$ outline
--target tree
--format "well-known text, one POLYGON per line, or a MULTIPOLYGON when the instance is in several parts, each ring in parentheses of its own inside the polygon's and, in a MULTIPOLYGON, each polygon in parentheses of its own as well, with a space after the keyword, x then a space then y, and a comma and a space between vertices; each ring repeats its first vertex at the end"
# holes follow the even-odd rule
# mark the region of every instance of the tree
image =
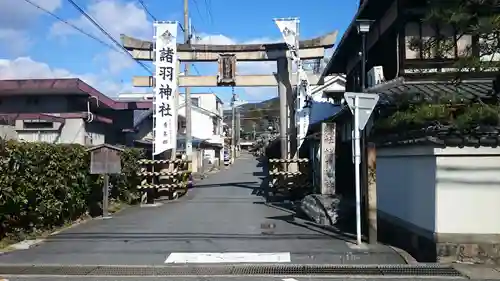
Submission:
POLYGON ((405 138, 412 134, 416 139, 422 135, 440 134, 445 131, 463 136, 472 134, 477 136, 486 132, 497 136, 500 129, 500 99, 494 94, 500 92, 500 80, 498 72, 500 68, 500 16, 500 0, 427 0, 428 14, 422 21, 435 29, 434 35, 426 38, 415 38, 410 41, 410 48, 421 53, 423 59, 432 58, 436 60, 454 59, 454 66, 457 70, 456 75, 457 91, 453 93, 442 93, 432 97, 411 93, 397 97, 385 111, 376 124, 375 128, 379 135, 394 133, 398 137, 405 138), (468 72, 490 72, 492 78, 496 78, 496 82, 492 84, 492 95, 487 97, 464 98, 458 89, 462 75, 468 72), (456 58, 455 56, 457 41, 467 36, 475 43, 463 48, 456 58), (453 32, 446 34, 443 27, 452 27, 453 32), (407 136, 401 135, 407 132, 407 136))
POLYGON ((427 0, 427 7, 429 7, 429 12, 423 21, 436 29, 436 31, 445 26, 453 27, 455 34, 444 34, 444 32, 437 32, 434 36, 427 38, 415 38, 410 41, 411 49, 421 51, 427 58, 432 57, 439 59, 443 59, 453 57, 456 42, 466 36, 477 42, 477 45, 470 45, 463 49, 456 60, 455 65, 458 74, 473 71, 498 71, 500 68, 500 50, 500 0, 427 0))

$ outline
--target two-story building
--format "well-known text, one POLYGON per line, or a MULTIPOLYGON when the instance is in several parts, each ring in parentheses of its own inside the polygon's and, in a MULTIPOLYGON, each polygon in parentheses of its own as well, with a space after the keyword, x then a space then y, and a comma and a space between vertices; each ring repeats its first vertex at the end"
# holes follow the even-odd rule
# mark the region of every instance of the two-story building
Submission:
MULTIPOLYGON (((223 148, 224 138, 222 115, 223 101, 213 93, 191 93, 191 104, 192 106, 191 117, 193 144, 196 149, 198 144, 203 143, 203 153, 202 158, 207 159, 210 163, 214 163, 221 157, 223 148)), ((134 125, 136 133, 133 138, 137 140, 146 139, 149 141, 152 139, 152 110, 147 111, 136 112, 136 119, 134 125)), ((183 151, 185 148, 184 136, 186 132, 186 122, 185 118, 186 114, 184 98, 184 94, 180 94, 178 108, 178 151, 183 151)), ((122 94, 118 96, 119 100, 142 100, 151 102, 154 94, 148 93, 146 94, 122 94)))
MULTIPOLYGON (((500 150, 497 145, 498 128, 492 125, 485 129, 465 134, 436 120, 429 120, 427 125, 415 129, 414 123, 419 120, 408 120, 409 126, 383 136, 373 132, 368 138, 377 144, 376 183, 379 239, 405 249, 418 259, 424 261, 498 263, 500 242, 500 220, 496 217, 500 210, 497 200, 500 196, 500 182, 495 174, 500 168, 500 150)), ((426 17, 431 9, 426 1, 388 0, 363 0, 352 22, 344 34, 323 74, 346 73, 346 91, 362 92, 362 35, 357 28, 360 20, 370 20, 371 25, 366 35, 366 91, 379 94, 380 100, 369 128, 385 115, 398 99, 411 98, 433 102, 451 96, 461 99, 463 104, 476 103, 479 112, 487 109, 486 100, 496 100, 492 86, 496 72, 475 68, 459 69, 456 63, 466 56, 496 61, 500 59, 500 54, 486 54, 479 46, 481 38, 460 32, 455 25, 430 23, 426 17), (442 54, 436 49, 424 49, 418 43, 432 38, 445 41, 451 47, 442 54)), ((337 140, 336 175, 337 189, 352 186, 354 178, 351 153, 352 115, 346 106, 331 121, 337 124, 337 140)), ((462 112, 451 109, 450 120, 462 112)), ((355 189, 343 191, 352 195, 355 189)), ((499 14, 500 10, 487 11, 499 14)), ((457 103, 459 109, 466 106, 457 103)))
POLYGON ((151 102, 128 102, 116 101, 106 96, 84 82, 76 79, 40 79, 18 80, 0 80, 0 118, 2 122, 2 132, 6 135, 1 137, 30 141, 41 141, 55 143, 75 143, 85 145, 93 145, 105 143, 116 144, 127 144, 123 131, 130 129, 133 125, 133 111, 137 109, 146 109, 151 107, 151 102))

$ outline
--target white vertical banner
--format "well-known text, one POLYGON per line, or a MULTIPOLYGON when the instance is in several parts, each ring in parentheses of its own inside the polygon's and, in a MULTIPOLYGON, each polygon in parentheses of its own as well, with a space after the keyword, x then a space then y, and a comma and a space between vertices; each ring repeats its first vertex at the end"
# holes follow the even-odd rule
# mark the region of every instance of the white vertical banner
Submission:
POLYGON ((154 22, 155 33, 154 38, 155 43, 154 50, 155 57, 154 61, 155 69, 155 81, 153 105, 154 105, 154 139, 153 154, 157 155, 167 150, 174 148, 177 144, 175 117, 177 113, 175 101, 175 95, 177 94, 178 84, 177 78, 178 74, 177 53, 176 43, 178 22, 173 21, 167 22, 154 22))
POLYGON ((298 18, 286 18, 282 19, 274 19, 277 26, 282 34, 284 40, 291 52, 292 59, 295 61, 300 60, 298 52, 299 46, 298 24, 299 24, 298 18))
POLYGON ((280 31, 281 32, 285 42, 289 48, 292 60, 295 62, 297 70, 297 84, 295 89, 296 93, 296 102, 295 100, 296 108, 295 117, 297 129, 297 144, 299 149, 302 144, 307 134, 309 125, 310 109, 311 102, 310 101, 310 90, 309 83, 306 72, 304 71, 301 59, 299 53, 299 18, 286 18, 284 19, 276 19, 274 20, 280 31))
POLYGON ((298 147, 301 146, 306 136, 309 127, 311 103, 311 97, 309 83, 305 71, 299 68, 298 73, 299 77, 304 76, 306 77, 298 80, 303 82, 296 87, 297 94, 296 105, 296 116, 295 114, 297 125, 297 135, 298 147))

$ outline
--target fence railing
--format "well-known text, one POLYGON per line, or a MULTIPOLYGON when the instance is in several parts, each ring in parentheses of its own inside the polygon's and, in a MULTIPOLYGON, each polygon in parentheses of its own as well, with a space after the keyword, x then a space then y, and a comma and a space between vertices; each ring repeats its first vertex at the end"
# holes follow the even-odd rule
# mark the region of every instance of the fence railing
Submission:
POLYGON ((312 187, 309 178, 308 170, 309 159, 305 158, 298 159, 268 159, 268 168, 269 186, 273 195, 280 193, 292 193, 298 189, 302 189, 312 187), (289 171, 288 166, 292 165, 290 164, 297 165, 297 169, 293 171, 289 171))
POLYGON ((154 203, 155 200, 161 197, 165 197, 169 200, 175 199, 187 193, 190 181, 191 172, 188 165, 191 161, 182 159, 168 160, 159 160, 143 159, 139 161, 141 168, 137 175, 142 177, 141 183, 137 188, 142 191, 141 200, 141 204, 154 203))

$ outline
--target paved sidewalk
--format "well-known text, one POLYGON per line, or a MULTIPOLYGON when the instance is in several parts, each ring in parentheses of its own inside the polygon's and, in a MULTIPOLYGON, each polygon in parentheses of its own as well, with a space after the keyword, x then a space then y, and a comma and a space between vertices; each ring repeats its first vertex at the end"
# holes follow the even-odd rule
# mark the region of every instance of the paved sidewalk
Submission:
POLYGON ((340 237, 326 231, 305 220, 296 217, 294 212, 284 206, 272 206, 267 204, 263 198, 257 195, 260 188, 262 173, 255 159, 250 155, 242 155, 231 167, 198 182, 188 195, 174 202, 169 202, 157 207, 132 207, 117 214, 110 220, 94 220, 53 236, 35 248, 13 252, 0 256, 0 263, 59 264, 87 264, 136 265, 164 264, 166 260, 177 261, 188 258, 189 253, 212 253, 204 259, 219 259, 223 262, 248 259, 252 255, 263 263, 265 258, 270 262, 281 258, 280 262, 319 264, 404 264, 403 258, 388 246, 354 247, 340 237), (235 252, 243 253, 236 257, 235 252), (268 253, 264 259, 262 253, 268 253))

